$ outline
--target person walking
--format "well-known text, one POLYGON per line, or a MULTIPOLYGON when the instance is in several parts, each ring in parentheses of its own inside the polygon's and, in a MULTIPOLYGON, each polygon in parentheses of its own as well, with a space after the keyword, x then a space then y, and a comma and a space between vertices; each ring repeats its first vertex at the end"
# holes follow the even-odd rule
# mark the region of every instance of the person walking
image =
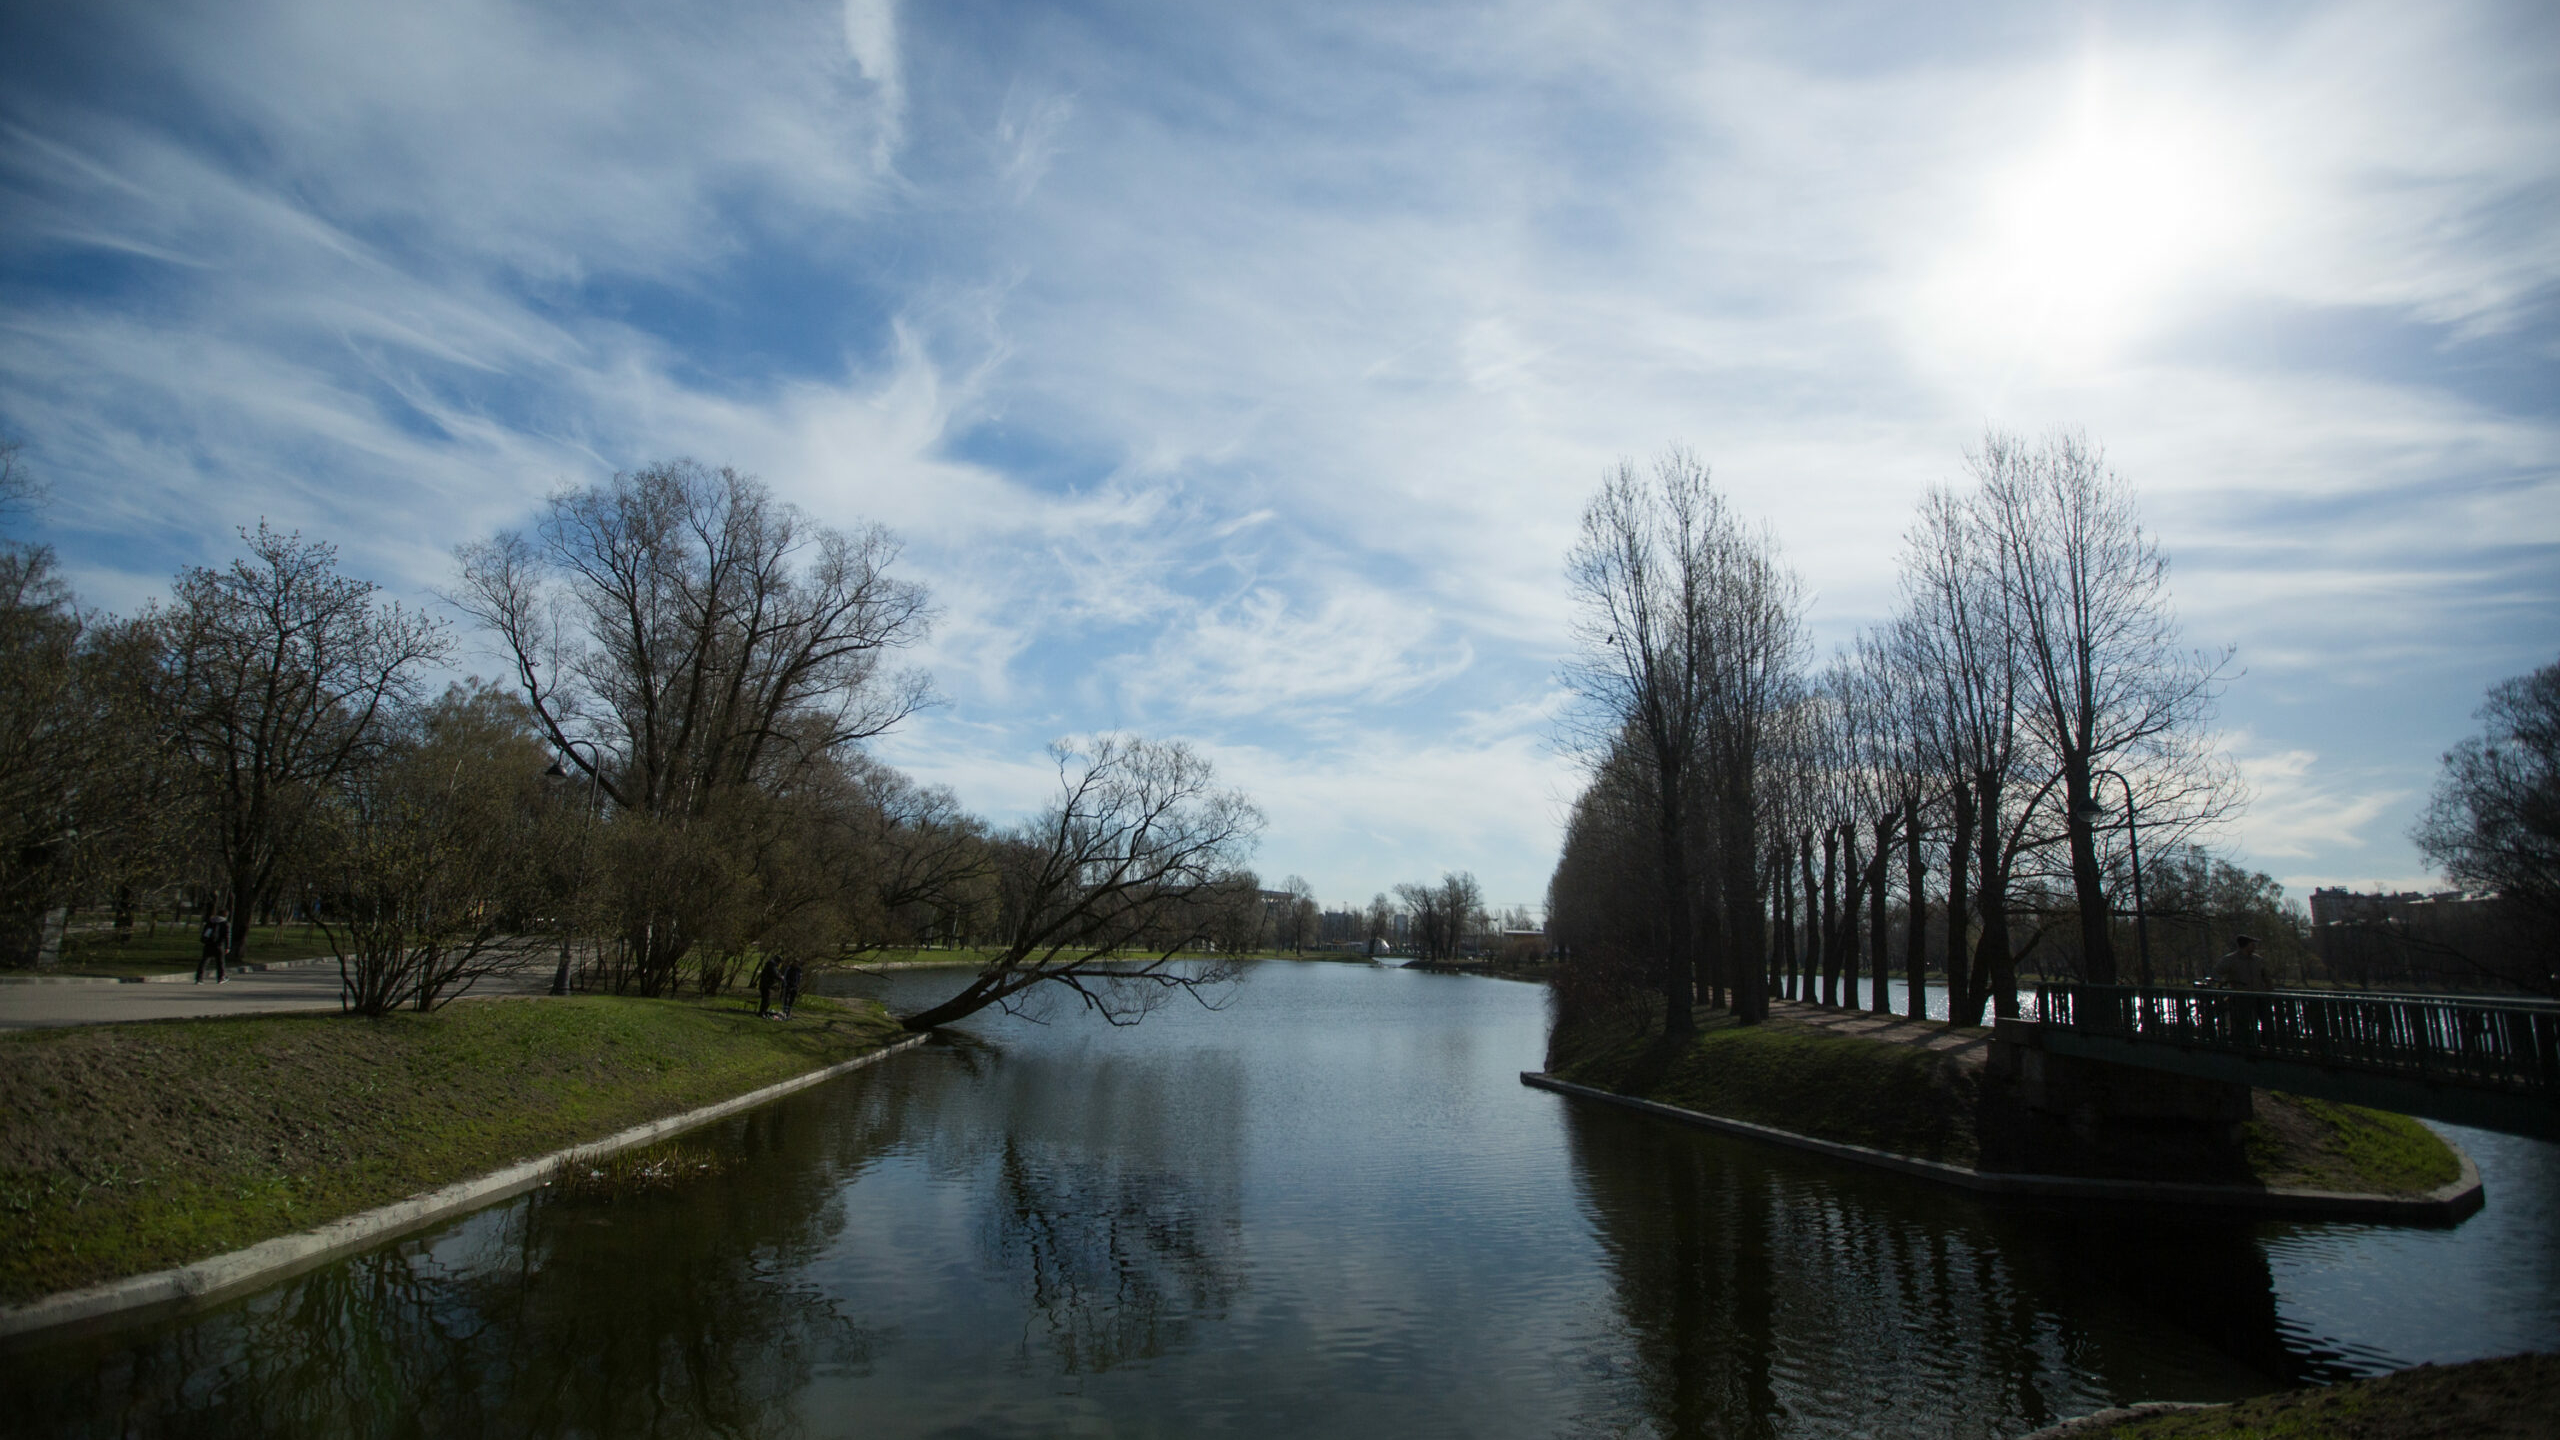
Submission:
POLYGON ((2244 934, 2234 936, 2234 948, 2217 962, 2216 979, 2221 988, 2257 992, 2268 989, 2264 963, 2257 953, 2255 939, 2244 934))
POLYGON ((209 963, 214 967, 216 983, 225 983, 227 979, 227 955, 230 937, 230 925, 227 915, 218 913, 208 917, 200 931, 200 958, 195 974, 195 983, 203 983, 205 967, 209 963))
POLYGON ((776 957, 768 955, 763 961, 757 973, 759 1000, 758 1014, 760 1018, 772 1018, 771 997, 780 977, 780 965, 776 957))
POLYGON ((791 1018, 802 980, 802 963, 796 958, 789 961, 782 969, 782 1018, 787 1019, 791 1018))

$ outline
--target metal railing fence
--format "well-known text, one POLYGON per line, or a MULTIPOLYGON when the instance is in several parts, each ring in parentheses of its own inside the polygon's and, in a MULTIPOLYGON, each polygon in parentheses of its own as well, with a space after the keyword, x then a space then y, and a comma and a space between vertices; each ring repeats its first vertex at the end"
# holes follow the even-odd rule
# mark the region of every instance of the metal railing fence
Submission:
POLYGON ((2048 983, 2035 986, 2032 1018, 2092 1036, 2205 1050, 2560 1100, 2560 1010, 2544 1005, 2423 996, 2377 996, 2303 991, 2245 992, 2189 987, 2161 988, 2048 983))

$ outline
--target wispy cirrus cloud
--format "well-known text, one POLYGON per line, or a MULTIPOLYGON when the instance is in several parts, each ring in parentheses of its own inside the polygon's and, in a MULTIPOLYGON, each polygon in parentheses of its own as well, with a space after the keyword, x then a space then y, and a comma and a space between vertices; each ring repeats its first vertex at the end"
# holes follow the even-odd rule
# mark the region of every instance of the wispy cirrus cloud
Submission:
POLYGON ((998 812, 1035 804, 1049 735, 1120 726, 1191 735, 1261 794, 1276 819, 1265 868, 1306 873, 1332 899, 1463 866, 1507 901, 1540 893, 1574 771, 1547 740, 1567 607, 1558 560, 1601 468, 1685 440, 1802 568, 1826 644, 1883 613, 1909 504, 1985 426, 2083 425, 2144 488, 2193 639, 2242 649, 2226 707, 2261 795, 2233 843, 2298 879, 2416 873, 2405 818, 2484 685, 2560 649, 2560 353, 2555 22, 2533 5, 2266 7, 2088 16, 2036 8, 1270 6, 1230 15, 809 0, 708 12, 484 0, 414 11, 269 0, 229 7, 95 6, 19 19, 0 69, 0 411, 62 493, 47 523, 91 600, 126 607, 261 514, 340 540, 354 566, 413 596, 442 581, 451 544, 527 519, 542 492, 671 453, 740 464, 830 523, 889 522, 944 611, 927 659, 954 703, 896 738, 889 752, 998 812))

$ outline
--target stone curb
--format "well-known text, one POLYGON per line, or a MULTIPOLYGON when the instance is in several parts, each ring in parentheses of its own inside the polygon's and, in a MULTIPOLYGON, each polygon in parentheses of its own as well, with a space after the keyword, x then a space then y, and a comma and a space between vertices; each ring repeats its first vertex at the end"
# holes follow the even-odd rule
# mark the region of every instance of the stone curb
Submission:
POLYGON ((2104 1431, 2115 1426, 2160 1415, 2192 1410, 2228 1408, 2223 1406, 2188 1402, 2137 1402, 2131 1405, 2111 1408, 2057 1423, 2023 1436, 2020 1440, 2067 1440, 2104 1431))
POLYGON ((2149 1182, 1989 1172, 1806 1135, 1620 1095, 1534 1072, 1521 1072, 1521 1083, 1571 1096, 1604 1102, 1688 1125, 1775 1143, 1984 1193, 2037 1198, 2057 1198, 2233 1208, 2305 1218, 2355 1220, 2407 1225, 2452 1226, 2485 1204, 2480 1174, 2468 1153, 2447 1141, 2462 1166, 2459 1178, 2421 1197, 2196 1183, 2149 1182))
POLYGON ((565 1149, 298 1233, 279 1237, 191 1264, 52 1295, 25 1305, 0 1309, 0 1342, 67 1327, 103 1328, 102 1322, 140 1317, 134 1312, 193 1309, 266 1284, 427 1225, 535 1189, 561 1164, 597 1158, 674 1135, 790 1094, 920 1045, 929 1037, 917 1034, 870 1053, 723 1101, 621 1131, 605 1139, 565 1149))

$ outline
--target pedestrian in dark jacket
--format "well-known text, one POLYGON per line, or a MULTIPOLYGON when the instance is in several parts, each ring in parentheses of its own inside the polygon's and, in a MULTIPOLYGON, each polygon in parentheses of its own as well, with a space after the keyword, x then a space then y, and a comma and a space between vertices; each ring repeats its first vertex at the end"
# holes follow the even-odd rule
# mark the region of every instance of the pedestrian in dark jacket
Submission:
POLYGON ((216 983, 224 983, 227 979, 227 954, 230 935, 230 926, 227 915, 217 914, 206 920, 200 931, 200 959, 195 975, 195 983, 202 983, 206 964, 214 966, 216 983))
POLYGON ((791 1018, 802 980, 802 965, 796 958, 784 965, 782 973, 782 1016, 786 1019, 791 1018))
POLYGON ((780 977, 780 966, 776 958, 767 955, 757 973, 759 1000, 758 1014, 760 1018, 770 1017, 772 993, 780 977))

